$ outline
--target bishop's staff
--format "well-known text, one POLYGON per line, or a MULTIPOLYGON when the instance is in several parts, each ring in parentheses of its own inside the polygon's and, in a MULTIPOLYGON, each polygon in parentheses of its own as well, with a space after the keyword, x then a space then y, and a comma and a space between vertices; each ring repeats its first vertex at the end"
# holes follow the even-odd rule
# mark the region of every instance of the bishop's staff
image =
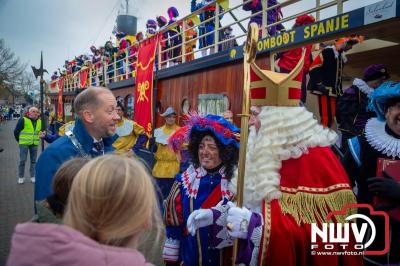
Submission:
MULTIPOLYGON (((243 201, 244 177, 245 171, 246 153, 246 149, 248 137, 248 129, 250 103, 250 64, 254 62, 256 57, 257 47, 259 32, 258 26, 256 23, 252 23, 249 25, 247 37, 244 48, 244 60, 243 64, 244 68, 244 79, 243 98, 241 120, 240 141, 239 158, 238 167, 237 190, 237 207, 242 207, 243 201)), ((232 265, 235 265, 236 255, 237 257, 238 240, 236 239, 234 243, 234 247, 232 261, 232 265)))
MULTIPOLYGON (((41 50, 40 68, 38 70, 36 67, 32 66, 31 67, 36 79, 39 77, 40 77, 40 104, 41 122, 42 120, 41 127, 41 131, 46 131, 46 124, 44 112, 44 86, 45 80, 44 82, 43 76, 44 72, 48 73, 46 69, 43 68, 43 54, 41 50)), ((44 139, 41 139, 41 151, 45 150, 44 149, 44 139)))

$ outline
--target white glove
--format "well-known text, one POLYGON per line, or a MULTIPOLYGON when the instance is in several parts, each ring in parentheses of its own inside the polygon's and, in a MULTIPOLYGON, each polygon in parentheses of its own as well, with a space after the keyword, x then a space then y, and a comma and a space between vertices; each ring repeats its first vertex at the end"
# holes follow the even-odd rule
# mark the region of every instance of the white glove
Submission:
POLYGON ((211 209, 200 209, 192 212, 189 216, 187 222, 187 227, 189 232, 193 237, 196 233, 196 229, 204 227, 211 225, 213 222, 213 213, 211 209))
POLYGON ((233 203, 230 207, 228 211, 227 222, 228 231, 231 236, 235 238, 247 239, 248 231, 248 227, 252 213, 251 211, 244 207, 242 208, 234 207, 233 203))

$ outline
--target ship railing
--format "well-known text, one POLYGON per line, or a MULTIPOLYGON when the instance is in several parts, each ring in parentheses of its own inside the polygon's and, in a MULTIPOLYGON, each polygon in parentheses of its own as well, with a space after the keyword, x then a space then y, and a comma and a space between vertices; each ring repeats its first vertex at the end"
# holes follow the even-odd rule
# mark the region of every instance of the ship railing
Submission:
POLYGON ((89 61, 84 62, 84 66, 79 70, 73 73, 70 73, 63 76, 63 91, 68 92, 74 91, 78 88, 84 88, 90 86, 105 86, 110 83, 119 81, 131 78, 136 76, 136 59, 137 53, 130 54, 129 49, 131 48, 129 47, 124 50, 125 56, 118 58, 117 54, 113 55, 111 63, 109 63, 106 61, 101 61, 94 63, 92 63, 89 61), (83 82, 81 75, 83 71, 87 71, 86 79, 83 82))
MULTIPOLYGON (((343 3, 350 0, 334 0, 321 5, 320 0, 315 0, 315 7, 307 10, 300 10, 291 15, 281 19, 273 23, 268 24, 267 16, 267 12, 275 9, 288 7, 302 1, 300 0, 291 0, 283 1, 273 6, 267 7, 266 1, 262 1, 262 9, 252 14, 248 11, 249 15, 238 18, 232 12, 246 5, 253 1, 249 0, 241 3, 224 11, 218 1, 214 1, 161 30, 164 37, 169 29, 176 27, 181 25, 180 37, 182 41, 179 44, 165 48, 159 43, 157 60, 159 69, 167 68, 172 66, 215 53, 222 49, 228 49, 233 47, 224 47, 223 44, 231 41, 230 45, 236 43, 240 46, 244 41, 247 34, 247 24, 244 28, 243 23, 246 23, 256 16, 262 15, 262 24, 260 30, 260 36, 264 38, 269 36, 268 30, 280 24, 294 20, 300 15, 309 14, 315 14, 316 20, 320 19, 320 11, 329 8, 333 6, 337 6, 335 15, 343 13, 343 3), (214 16, 202 21, 198 24, 193 26, 188 26, 188 20, 192 19, 195 15, 199 15, 212 6, 215 6, 214 16), (220 37, 225 28, 236 25, 241 29, 243 33, 228 39, 222 39, 220 37), (209 35, 213 35, 213 42, 201 48, 191 50, 186 48, 195 41, 198 46, 201 40, 205 40, 209 35), (204 28, 208 22, 213 22, 214 26, 214 30, 209 31, 199 36, 200 28, 204 28), (222 26, 220 22, 221 17, 228 14, 231 15, 234 21, 222 26), (187 39, 188 31, 197 31, 197 37, 187 39), (174 50, 179 50, 178 55, 170 56, 174 50)), ((169 43, 176 35, 163 39, 163 41, 169 43)))
MULTIPOLYGON (((299 15, 310 14, 315 16, 316 20, 319 20, 321 11, 336 6, 335 14, 330 13, 331 16, 343 13, 343 9, 344 3, 348 1, 359 2, 355 0, 333 0, 321 5, 321 0, 315 0, 315 6, 309 9, 299 8, 292 14, 272 23, 268 24, 267 15, 267 11, 279 8, 289 8, 300 2, 306 0, 289 0, 283 1, 271 7, 267 7, 266 1, 262 1, 262 10, 251 14, 251 11, 244 11, 246 15, 237 17, 233 12, 241 8, 254 0, 248 0, 224 10, 218 1, 214 1, 198 9, 187 16, 161 29, 157 34, 165 37, 169 29, 179 26, 181 29, 178 34, 161 39, 158 45, 156 53, 156 68, 161 70, 218 52, 222 49, 227 48, 222 45, 228 42, 236 42, 239 46, 244 42, 247 34, 247 25, 250 20, 257 16, 262 15, 262 24, 260 30, 260 37, 264 38, 269 36, 268 30, 280 24, 288 23, 295 20, 299 15), (236 26, 243 32, 228 39, 221 39, 220 34, 226 27, 236 26), (189 21, 203 13, 211 7, 215 7, 214 15, 209 18, 191 26, 189 21), (215 41, 199 49, 200 41, 213 34, 214 40, 215 41), (199 33, 209 22, 213 22, 214 26, 214 30, 208 31, 201 35, 199 33), (224 25, 220 23, 222 17, 228 14, 232 16, 233 21, 224 25), (180 36, 182 42, 172 46, 162 44, 169 44, 175 36, 180 36), (197 36, 192 38, 187 38, 191 30, 197 32, 197 36), (195 43, 195 49, 186 49, 195 43), (175 49, 180 52, 175 52, 176 56, 170 56, 175 49)), ((84 87, 91 86, 105 86, 110 83, 136 77, 136 61, 137 53, 131 54, 131 47, 126 47, 124 57, 113 55, 111 62, 102 61, 96 64, 89 64, 89 73, 84 87)), ((80 83, 80 71, 66 76, 64 84, 64 91, 70 91, 82 87, 80 83)))

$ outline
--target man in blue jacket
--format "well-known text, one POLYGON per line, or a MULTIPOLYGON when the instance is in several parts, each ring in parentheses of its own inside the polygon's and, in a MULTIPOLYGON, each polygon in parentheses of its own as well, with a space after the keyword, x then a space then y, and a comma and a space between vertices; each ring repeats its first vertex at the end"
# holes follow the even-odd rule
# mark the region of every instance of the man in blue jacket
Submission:
POLYGON ((119 117, 116 111, 117 104, 115 97, 109 89, 102 87, 92 87, 83 91, 75 98, 74 105, 75 114, 76 114, 75 126, 72 131, 65 132, 65 136, 59 138, 44 150, 38 160, 36 167, 35 201, 42 200, 51 195, 51 186, 54 175, 60 166, 66 161, 74 157, 96 157, 114 150, 112 144, 114 140, 113 135, 115 134, 116 124, 119 117))

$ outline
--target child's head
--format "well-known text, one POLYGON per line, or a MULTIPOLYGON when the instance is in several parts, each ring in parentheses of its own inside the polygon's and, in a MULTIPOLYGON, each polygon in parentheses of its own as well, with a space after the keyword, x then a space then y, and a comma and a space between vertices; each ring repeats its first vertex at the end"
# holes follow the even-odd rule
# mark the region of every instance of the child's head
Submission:
POLYGON ((74 158, 63 163, 56 173, 54 177, 53 182, 52 188, 54 193, 47 199, 50 206, 55 215, 59 216, 63 216, 65 207, 70 191, 72 183, 76 175, 79 171, 89 160, 85 158, 74 158))
POLYGON ((100 243, 115 246, 134 246, 138 238, 143 231, 151 226, 161 226, 161 222, 154 185, 150 176, 146 171, 144 166, 136 159, 114 155, 105 155, 92 160, 79 171, 72 185, 66 213, 64 217, 64 223, 69 226, 79 231, 100 243))

